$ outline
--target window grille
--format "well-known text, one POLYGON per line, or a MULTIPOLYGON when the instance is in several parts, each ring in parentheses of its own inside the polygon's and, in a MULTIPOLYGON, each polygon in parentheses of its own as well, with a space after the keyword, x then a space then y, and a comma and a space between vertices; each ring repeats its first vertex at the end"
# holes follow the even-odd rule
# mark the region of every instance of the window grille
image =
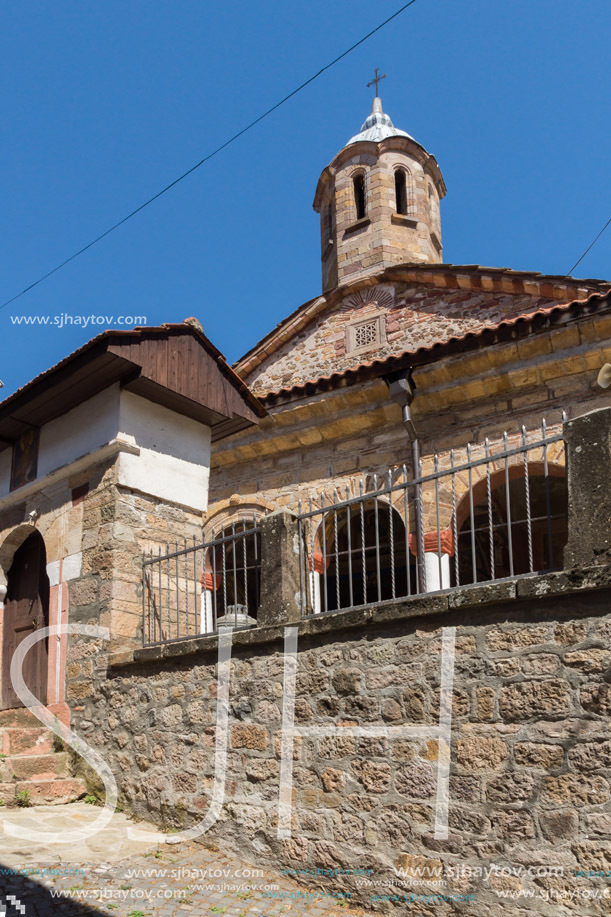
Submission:
POLYGON ((378 323, 376 319, 357 326, 354 330, 354 346, 357 348, 376 343, 378 339, 378 323))

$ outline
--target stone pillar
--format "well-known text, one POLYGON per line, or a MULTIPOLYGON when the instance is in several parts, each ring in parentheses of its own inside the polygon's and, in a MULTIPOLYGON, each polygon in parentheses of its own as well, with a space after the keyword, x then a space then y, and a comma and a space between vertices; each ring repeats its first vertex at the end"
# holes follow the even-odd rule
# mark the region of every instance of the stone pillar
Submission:
POLYGON ((260 523, 261 533, 261 599, 257 617, 258 626, 295 623, 301 620, 300 589, 307 590, 305 557, 305 548, 303 554, 304 565, 302 579, 300 583, 300 559, 298 526, 297 517, 288 511, 279 510, 262 518, 260 523))
POLYGON ((566 422, 563 428, 566 450, 568 498, 568 541, 564 551, 564 569, 585 565, 611 563, 611 407, 606 407, 566 422))

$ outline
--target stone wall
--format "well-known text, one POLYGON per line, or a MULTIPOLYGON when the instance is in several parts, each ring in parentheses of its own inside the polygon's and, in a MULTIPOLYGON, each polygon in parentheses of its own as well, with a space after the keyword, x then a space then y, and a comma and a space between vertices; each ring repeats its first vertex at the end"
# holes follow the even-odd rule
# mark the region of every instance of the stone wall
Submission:
MULTIPOLYGON (((336 726, 339 735, 295 739, 292 838, 280 842, 277 832, 283 690, 282 628, 271 627, 234 635, 228 764, 223 811, 207 838, 224 838, 251 860, 299 870, 372 868, 374 881, 395 880, 394 868, 427 867, 435 877, 432 885, 389 889, 391 893, 434 892, 475 895, 476 907, 435 903, 436 912, 484 914, 498 906, 497 891, 591 888, 594 880, 575 877, 575 870, 606 868, 611 861, 611 746, 609 734, 611 651, 611 570, 603 566, 577 572, 525 578, 513 583, 479 587, 305 621, 299 627, 295 724, 336 726), (342 726, 435 725, 438 717, 442 628, 456 627, 448 840, 434 839, 438 744, 434 738, 341 737, 342 726), (521 879, 495 875, 487 882, 458 876, 457 869, 493 866, 562 866, 564 876, 521 879)), ((199 822, 207 813, 213 785, 216 708, 216 638, 209 638, 139 651, 134 662, 100 676, 74 721, 76 730, 103 752, 118 780, 123 801, 130 811, 171 828, 199 822)), ((344 885, 364 906, 386 913, 396 905, 371 899, 380 890, 348 878, 344 885)), ((510 904, 521 914, 533 913, 519 900, 510 904)), ((337 891, 342 883, 335 879, 326 885, 337 891)))

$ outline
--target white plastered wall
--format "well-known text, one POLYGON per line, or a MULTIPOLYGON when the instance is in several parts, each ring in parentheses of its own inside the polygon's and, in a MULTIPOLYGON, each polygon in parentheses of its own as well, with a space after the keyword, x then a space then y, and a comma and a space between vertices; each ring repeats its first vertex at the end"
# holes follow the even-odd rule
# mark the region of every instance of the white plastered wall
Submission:
MULTIPOLYGON (((207 509, 209 477, 211 432, 209 427, 120 388, 118 384, 106 389, 72 410, 43 426, 40 432, 37 480, 14 492, 10 496, 28 495, 46 484, 46 480, 63 468, 70 474, 72 464, 91 455, 95 461, 95 452, 114 442, 125 443, 129 449, 118 453, 118 483, 147 494, 202 511, 207 509)), ((6 449, 0 455, 0 499, 10 495, 11 449, 6 449)))

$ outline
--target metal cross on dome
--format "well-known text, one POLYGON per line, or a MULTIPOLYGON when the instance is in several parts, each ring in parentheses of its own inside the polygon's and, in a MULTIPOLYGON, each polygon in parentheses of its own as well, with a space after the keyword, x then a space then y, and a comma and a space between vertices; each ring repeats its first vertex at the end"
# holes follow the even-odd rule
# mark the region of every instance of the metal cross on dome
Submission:
POLYGON ((381 76, 379 75, 379 71, 377 67, 375 69, 375 78, 366 85, 369 87, 375 84, 375 89, 376 97, 379 97, 378 88, 379 82, 388 76, 385 74, 381 76))

